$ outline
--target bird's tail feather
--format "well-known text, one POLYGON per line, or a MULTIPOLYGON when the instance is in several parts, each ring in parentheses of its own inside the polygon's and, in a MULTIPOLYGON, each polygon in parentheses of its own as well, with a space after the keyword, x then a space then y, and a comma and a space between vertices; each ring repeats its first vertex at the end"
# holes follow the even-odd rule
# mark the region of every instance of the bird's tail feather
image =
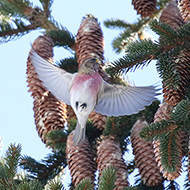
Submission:
POLYGON ((79 123, 78 121, 75 129, 73 133, 73 141, 74 145, 76 145, 82 143, 85 139, 85 127, 82 127, 79 123))

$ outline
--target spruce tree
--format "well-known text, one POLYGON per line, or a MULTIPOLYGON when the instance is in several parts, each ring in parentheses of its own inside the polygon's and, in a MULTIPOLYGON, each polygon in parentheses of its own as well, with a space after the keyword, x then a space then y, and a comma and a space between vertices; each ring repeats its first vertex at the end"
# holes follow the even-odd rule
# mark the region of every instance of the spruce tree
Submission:
POLYGON ((190 189, 190 154, 189 145, 190 105, 190 54, 190 10, 189 0, 180 1, 160 0, 155 1, 137 0, 132 0, 132 4, 140 17, 134 24, 118 19, 107 19, 103 24, 110 29, 120 28, 121 34, 112 41, 113 49, 118 53, 125 51, 124 56, 114 61, 105 68, 103 37, 103 32, 96 18, 92 15, 87 15, 83 18, 76 37, 70 31, 53 19, 51 12, 52 0, 39 0, 43 8, 36 7, 28 0, 0 0, 0 42, 5 43, 23 36, 34 30, 41 29, 46 31, 33 42, 32 47, 40 56, 53 63, 53 47, 62 47, 73 53, 73 57, 65 57, 57 63, 57 66, 69 72, 76 72, 85 59, 89 58, 98 57, 101 61, 99 72, 103 79, 109 83, 128 85, 121 77, 121 75, 148 65, 155 59, 157 70, 162 82, 163 96, 163 102, 156 101, 137 114, 128 116, 112 117, 104 116, 95 112, 91 114, 87 123, 87 138, 82 144, 74 146, 72 140, 72 131, 76 124, 76 117, 71 107, 60 101, 49 92, 42 84, 37 75, 31 62, 30 51, 27 62, 27 79, 29 90, 33 99, 33 106, 36 128, 41 139, 53 152, 39 162, 28 156, 21 156, 21 145, 11 144, 4 158, 0 163, 0 189, 30 190, 40 190, 44 189, 59 190, 64 189, 63 182, 60 177, 63 173, 64 168, 68 165, 70 170, 72 181, 70 189, 128 190, 133 189, 150 189, 154 190, 171 189, 180 189, 175 179, 183 174, 182 169, 182 163, 186 163, 187 178, 183 185, 185 189, 190 189), (159 36, 158 41, 147 39, 143 32, 147 27, 159 36), (124 160, 123 156, 128 149, 128 144, 132 144, 135 160, 124 160), (135 168, 139 170, 137 183, 132 187, 128 178, 135 168), (18 170, 19 166, 28 174, 21 177, 18 170), (95 174, 98 170, 98 180, 95 182, 95 174), (166 180, 169 184, 167 187, 164 183, 166 180))

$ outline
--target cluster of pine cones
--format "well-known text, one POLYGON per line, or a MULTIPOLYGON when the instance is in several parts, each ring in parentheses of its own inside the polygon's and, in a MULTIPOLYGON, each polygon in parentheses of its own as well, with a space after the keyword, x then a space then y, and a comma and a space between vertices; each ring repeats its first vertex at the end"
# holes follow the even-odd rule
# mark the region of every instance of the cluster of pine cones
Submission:
MULTIPOLYGON (((97 153, 91 146, 91 145, 87 139, 81 144, 74 146, 72 139, 72 132, 67 139, 67 148, 66 153, 69 167, 73 183, 75 187, 81 180, 87 177, 94 181, 95 181, 95 173, 98 167, 99 175, 100 177, 104 168, 112 165, 117 167, 117 177, 115 190, 123 189, 125 187, 129 185, 127 178, 127 172, 126 165, 123 159, 119 143, 111 136, 103 137, 97 148, 97 153)), ((27 80, 30 93, 31 92, 34 99, 33 106, 35 122, 38 133, 44 143, 46 143, 46 134, 52 130, 63 130, 67 120, 74 118, 76 118, 75 114, 71 107, 60 101, 44 88, 35 71, 31 61, 30 55, 29 53, 27 64, 27 80)), ((95 57, 102 61, 99 72, 100 74, 107 82, 109 79, 102 69, 104 62, 103 35, 101 28, 97 21, 97 19, 90 15, 87 15, 82 21, 76 37, 75 49, 77 54, 77 59, 79 66, 87 59, 95 57)), ((51 38, 45 35, 37 38, 33 44, 33 49, 42 57, 53 63, 53 42, 51 38)), ((94 125, 100 130, 105 129, 106 116, 100 114, 93 111, 89 117, 94 125)))
MULTIPOLYGON (((177 178, 181 174, 182 168, 181 158, 188 153, 185 150, 188 140, 188 135, 181 131, 180 130, 176 136, 177 145, 179 150, 178 159, 180 160, 176 166, 177 170, 170 173, 166 171, 161 162, 160 148, 160 144, 159 140, 152 142, 154 143, 146 142, 139 137, 139 134, 144 126, 148 125, 144 121, 138 120, 133 127, 131 135, 131 139, 133 150, 135 157, 135 161, 142 179, 144 183, 150 186, 154 185, 158 185, 162 180, 162 176, 168 180, 173 180, 177 178)), ((170 116, 173 109, 180 101, 184 99, 187 87, 189 86, 190 78, 189 74, 190 70, 190 60, 189 51, 181 51, 177 57, 171 57, 172 61, 176 63, 177 67, 177 71, 180 75, 180 86, 176 89, 168 88, 163 81, 164 104, 161 104, 154 117, 154 122, 157 122, 170 119, 170 116)), ((190 0, 179 0, 177 5, 176 1, 169 1, 165 8, 162 11, 159 17, 159 20, 167 24, 175 30, 179 28, 183 25, 190 20, 190 0)), ((132 3, 137 11, 137 13, 141 15, 141 17, 152 17, 156 11, 156 0, 146 1, 148 0, 133 0, 132 3)), ((178 127, 174 124, 174 125, 170 128, 174 130, 178 127)))
MULTIPOLYGON (((73 184, 75 186, 83 179, 87 177, 91 178, 94 182, 96 169, 98 168, 100 177, 104 168, 112 165, 117 168, 117 177, 115 190, 123 189, 125 187, 129 185, 126 170, 127 172, 126 165, 123 159, 119 143, 111 136, 103 136, 99 142, 97 147, 97 151, 94 151, 87 139, 81 144, 74 147, 72 140, 72 134, 69 134, 67 141, 67 148, 66 152, 73 184)), ((27 64, 27 78, 28 86, 34 100, 33 106, 36 128, 40 137, 45 144, 46 142, 46 134, 52 130, 63 130, 67 121, 68 120, 76 117, 71 107, 60 101, 45 89, 38 77, 31 62, 30 54, 29 53, 27 64)), ((154 186, 162 183, 164 177, 170 180, 173 180, 180 175, 181 169, 181 165, 178 166, 178 171, 174 173, 167 173, 162 167, 160 160, 159 145, 159 140, 153 143, 147 142, 140 138, 139 134, 143 127, 147 126, 147 122, 139 119, 134 125, 131 134, 131 139, 133 150, 135 157, 135 163, 139 170, 143 183, 149 186, 154 186)), ((100 59, 103 67, 104 61, 103 34, 96 18, 89 15, 83 19, 83 20, 76 36, 75 51, 76 50, 79 67, 86 59, 94 57, 100 59)), ((183 99, 185 94, 184 90, 188 84, 189 78, 183 76, 188 69, 188 74, 190 69, 187 63, 190 62, 189 52, 183 52, 177 57, 173 57, 174 61, 178 62, 178 69, 182 77, 181 78, 183 86, 176 90, 172 89, 168 89, 163 83, 165 103, 162 103, 155 116, 154 121, 155 122, 165 119, 166 120, 170 118, 170 114, 173 107, 183 99), (183 59, 179 62, 179 57, 183 57, 183 59)), ((169 2, 167 6, 162 12, 160 16, 160 20, 166 23, 175 29, 176 29, 185 24, 190 18, 190 2, 187 0, 179 0, 178 5, 173 1, 169 2)), ((42 57, 53 63, 53 40, 49 37, 45 35, 39 37, 34 41, 33 46, 34 50, 42 57)), ((156 11, 156 0, 132 0, 135 10, 143 17, 152 17, 156 11)), ((90 118, 95 126, 102 131, 105 127, 106 117, 93 111, 90 118)), ((178 145, 182 147, 182 142, 184 138, 188 138, 185 135, 180 133, 178 140, 178 145)), ((100 67, 99 71, 102 77, 107 81, 110 80, 100 67)), ((183 151, 180 152, 179 158, 183 157, 183 151)))

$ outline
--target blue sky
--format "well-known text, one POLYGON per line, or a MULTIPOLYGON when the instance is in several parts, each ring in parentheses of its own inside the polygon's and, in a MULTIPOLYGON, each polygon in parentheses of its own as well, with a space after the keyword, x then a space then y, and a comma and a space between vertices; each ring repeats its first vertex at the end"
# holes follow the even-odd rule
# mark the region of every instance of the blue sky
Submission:
MULTIPOLYGON (((42 142, 38 136, 34 122, 33 113, 33 100, 28 91, 26 80, 26 62, 31 45, 32 42, 40 35, 42 31, 35 31, 26 35, 19 39, 0 45, 0 63, 1 61, 0 78, 1 95, 0 104, 0 116, 1 122, 0 131, 0 137, 3 137, 3 141, 4 145, 2 153, 4 153, 10 143, 20 143, 22 146, 22 154, 27 155, 39 160, 46 156, 47 153, 51 152, 42 142)), ((115 60, 123 55, 115 54, 111 47, 111 43, 114 37, 116 37, 120 30, 113 30, 105 28, 103 24, 104 19, 117 18, 130 22, 134 22, 137 18, 136 12, 131 5, 131 1, 123 0, 112 1, 104 0, 80 0, 64 1, 58 0, 53 3, 52 10, 52 14, 56 21, 57 21, 67 28, 74 34, 76 34, 81 22, 83 16, 90 13, 97 17, 102 28, 105 40, 105 56, 106 60, 111 61, 115 60)), ((148 67, 143 68, 143 70, 139 69, 133 73, 129 73, 129 79, 139 86, 149 85, 157 83, 159 80, 153 61, 148 67)), ((55 61, 70 56, 69 52, 61 48, 54 48, 55 61)), ((31 2, 35 5, 40 5, 36 0, 31 2)))

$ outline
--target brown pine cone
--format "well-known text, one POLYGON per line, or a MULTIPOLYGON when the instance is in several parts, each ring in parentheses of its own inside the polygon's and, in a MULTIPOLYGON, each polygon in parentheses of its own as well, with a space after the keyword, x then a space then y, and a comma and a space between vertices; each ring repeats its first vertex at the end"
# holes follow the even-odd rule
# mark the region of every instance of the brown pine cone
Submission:
POLYGON ((114 190, 120 190, 128 186, 129 184, 128 180, 126 179, 128 178, 127 174, 127 170, 126 165, 122 157, 121 149, 120 148, 120 144, 114 140, 114 138, 110 136, 106 136, 108 137, 104 137, 97 148, 97 161, 99 173, 99 176, 101 176, 102 171, 107 167, 113 165, 111 166, 115 166, 117 169, 117 178, 115 183, 116 187, 115 186, 114 190))
POLYGON ((95 157, 95 152, 93 148, 91 146, 87 139, 82 143, 75 146, 73 144, 73 133, 72 133, 68 136, 67 141, 66 154, 67 160, 69 167, 72 179, 72 183, 73 183, 75 187, 81 180, 87 177, 89 177, 94 183, 95 177, 96 166, 95 157))
POLYGON ((96 58, 100 60, 99 73, 105 81, 109 82, 109 78, 103 69, 104 61, 104 40, 102 31, 100 26, 96 18, 91 15, 87 15, 82 21, 77 34, 76 36, 75 49, 76 47, 77 60, 79 64, 79 67, 85 60, 89 59, 96 58))
POLYGON ((141 178, 144 184, 145 184, 148 186, 155 186, 161 184, 163 180, 162 175, 156 162, 154 153, 153 146, 151 142, 148 142, 142 139, 139 135, 143 128, 149 123, 145 122, 147 121, 137 120, 132 129, 131 136, 131 141, 133 149, 133 153, 135 156, 135 164, 138 169, 141 176, 141 178))
MULTIPOLYGON (((180 151, 178 156, 179 158, 179 162, 176 164, 178 164, 177 171, 172 173, 170 173, 164 170, 164 168, 161 162, 160 148, 160 144, 159 140, 153 142, 154 151, 155 155, 155 158, 157 163, 160 168, 160 172, 163 172, 163 177, 167 178, 167 180, 173 180, 180 176, 181 170, 181 163, 182 155, 181 138, 181 133, 179 130, 176 141, 180 151)), ((166 103, 161 104, 154 117, 154 122, 158 122, 162 120, 167 120, 171 118, 170 116, 173 109, 173 106, 172 106, 165 102, 166 103)), ((171 129, 173 129, 173 130, 177 128, 177 126, 172 124, 171 129)))
POLYGON ((141 17, 151 17, 152 15, 156 10, 156 2, 158 1, 154 0, 132 0, 132 4, 134 7, 134 9, 138 12, 136 13, 141 15, 141 17))
POLYGON ((91 15, 87 15, 82 21, 77 34, 76 37, 75 47, 76 47, 77 60, 80 66, 86 59, 96 58, 100 59, 103 64, 104 57, 103 54, 104 54, 103 43, 103 34, 99 24, 97 21, 97 19, 91 15))
POLYGON ((184 22, 179 11, 179 9, 176 2, 174 1, 170 1, 164 9, 161 14, 159 19, 160 21, 165 23, 172 27, 174 29, 176 29, 184 25, 184 22))
POLYGON ((67 105, 67 119, 69 120, 73 118, 74 119, 76 119, 76 116, 74 111, 70 105, 67 105))
POLYGON ((179 0, 178 2, 178 6, 181 14, 184 21, 184 22, 188 22, 190 19, 190 1, 188 0, 179 0))
POLYGON ((185 156, 189 155, 188 154, 188 147, 189 139, 188 132, 184 131, 181 131, 180 137, 181 139, 182 155, 185 156))
MULTIPOLYGON (((63 103, 57 99, 48 91, 45 88, 42 84, 38 77, 37 73, 35 71, 34 67, 31 62, 30 54, 29 53, 27 64, 27 80, 29 89, 30 90, 28 91, 33 93, 31 94, 34 99, 33 105, 34 115, 35 120, 36 128, 40 137, 44 143, 46 143, 45 134, 52 130, 59 130, 64 128, 64 125, 66 121, 66 104, 63 103)), ((42 57, 50 62, 53 62, 53 42, 50 37, 44 36, 40 36, 34 41, 33 45, 33 49, 42 57)))
POLYGON ((157 122, 161 121, 162 120, 167 120, 171 118, 171 117, 170 115, 173 109, 173 106, 169 105, 169 104, 165 102, 161 104, 160 104, 158 109, 154 116, 154 123, 157 122))
MULTIPOLYGON (((163 89, 165 101, 172 105, 173 106, 177 105, 185 96, 186 90, 190 83, 190 74, 189 76, 190 69, 189 62, 190 60, 189 51, 181 51, 178 56, 170 58, 175 64, 176 62, 176 68, 179 73, 180 76, 179 87, 176 89, 169 87, 165 84, 165 81, 163 81, 163 89)), ((173 29, 177 29, 184 25, 185 24, 180 14, 179 9, 177 6, 177 3, 173 1, 172 1, 168 3, 168 4, 161 14, 160 18, 160 22, 161 21, 167 24, 173 28, 173 29)))
POLYGON ((190 70, 190 63, 189 65, 190 59, 190 52, 186 50, 187 51, 181 51, 177 57, 174 57, 172 58, 174 62, 175 62, 177 66, 176 68, 179 73, 180 77, 180 83, 178 88, 177 89, 173 89, 169 88, 163 83, 163 89, 165 101, 174 106, 178 104, 180 101, 184 99, 186 92, 187 87, 189 87, 190 83, 190 74, 189 76, 190 70))
POLYGON ((99 113, 96 113, 94 110, 89 116, 90 119, 92 120, 93 126, 97 127, 99 130, 104 130, 106 127, 106 120, 107 116, 105 116, 99 113))

